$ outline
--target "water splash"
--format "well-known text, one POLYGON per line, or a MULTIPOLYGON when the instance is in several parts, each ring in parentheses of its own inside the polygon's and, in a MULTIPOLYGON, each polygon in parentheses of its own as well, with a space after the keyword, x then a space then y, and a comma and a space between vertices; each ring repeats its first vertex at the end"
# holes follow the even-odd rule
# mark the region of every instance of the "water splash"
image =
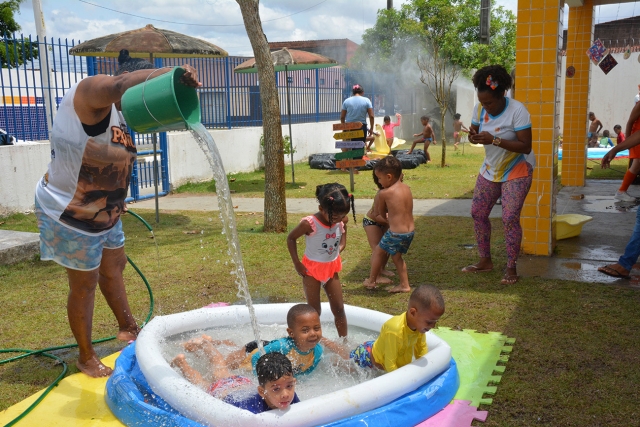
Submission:
POLYGON ((210 164, 216 184, 216 191, 218 199, 219 213, 223 228, 222 234, 226 235, 228 243, 228 252, 235 267, 235 282, 238 287, 238 297, 243 299, 249 310, 254 336, 258 344, 259 353, 264 354, 258 324, 249 290, 238 237, 234 211, 231 199, 229 185, 220 154, 213 138, 201 123, 192 124, 191 131, 210 164))

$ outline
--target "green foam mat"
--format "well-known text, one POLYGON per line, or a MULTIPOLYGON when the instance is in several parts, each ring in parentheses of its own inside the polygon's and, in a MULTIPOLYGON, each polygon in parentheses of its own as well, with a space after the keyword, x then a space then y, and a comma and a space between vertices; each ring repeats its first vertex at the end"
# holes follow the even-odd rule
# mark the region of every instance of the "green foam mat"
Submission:
POLYGON ((505 368, 515 340, 497 332, 478 333, 473 330, 456 331, 442 326, 432 330, 435 334, 447 342, 452 347, 452 355, 456 362, 460 377, 460 387, 454 399, 471 401, 471 405, 477 407, 481 404, 488 405, 492 403, 492 398, 484 396, 495 394, 505 368))

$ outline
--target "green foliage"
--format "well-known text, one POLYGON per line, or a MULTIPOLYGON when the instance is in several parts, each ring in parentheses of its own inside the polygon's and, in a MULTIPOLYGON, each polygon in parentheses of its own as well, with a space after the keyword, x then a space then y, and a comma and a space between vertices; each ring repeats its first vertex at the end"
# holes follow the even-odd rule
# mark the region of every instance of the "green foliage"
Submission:
MULTIPOLYGON (((295 154, 296 152, 295 147, 291 147, 290 141, 290 137, 288 135, 284 135, 282 139, 282 141, 283 155, 288 156, 286 155, 295 154)), ((260 145, 263 150, 264 150, 264 134, 262 134, 260 138, 260 145)))
POLYGON ((0 35, 8 38, 0 44, 0 58, 3 68, 10 68, 19 66, 25 62, 38 57, 38 48, 37 44, 27 40, 23 42, 18 41, 11 38, 10 34, 20 30, 21 28, 14 18, 15 13, 19 13, 20 4, 25 0, 11 0, 9 1, 0 2, 0 35))
POLYGON ((414 59, 420 54, 441 55, 453 65, 460 68, 465 75, 470 75, 473 70, 489 64, 501 64, 508 70, 514 69, 515 61, 516 18, 513 13, 501 6, 492 7, 490 31, 491 37, 489 46, 479 43, 479 32, 480 0, 411 0, 399 9, 379 10, 376 25, 365 31, 362 44, 351 61, 354 68, 367 68, 376 71, 391 72, 408 59, 414 59))

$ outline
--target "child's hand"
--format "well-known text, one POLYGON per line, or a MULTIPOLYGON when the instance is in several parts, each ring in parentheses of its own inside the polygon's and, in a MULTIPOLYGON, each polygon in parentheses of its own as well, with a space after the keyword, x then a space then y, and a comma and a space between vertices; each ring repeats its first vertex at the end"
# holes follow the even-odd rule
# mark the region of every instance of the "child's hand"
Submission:
POLYGON ((298 262, 294 264, 294 268, 295 267, 297 273, 302 277, 309 276, 307 268, 300 262, 298 262))

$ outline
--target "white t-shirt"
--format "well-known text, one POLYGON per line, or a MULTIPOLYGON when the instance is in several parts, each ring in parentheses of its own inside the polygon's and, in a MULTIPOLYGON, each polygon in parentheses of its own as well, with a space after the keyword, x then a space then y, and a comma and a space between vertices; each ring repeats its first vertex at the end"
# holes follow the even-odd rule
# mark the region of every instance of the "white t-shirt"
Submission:
POLYGON ((44 212, 56 221, 87 235, 97 235, 106 233, 117 223, 122 212, 136 156, 136 150, 122 114, 112 105, 108 126, 105 132, 96 136, 88 136, 74 108, 75 85, 64 96, 54 122, 51 134, 51 158, 46 175, 36 185, 36 197, 44 212))
MULTIPOLYGON (((517 131, 531 128, 531 122, 530 115, 525 107, 521 102, 507 97, 505 108, 498 116, 491 116, 479 103, 475 105, 471 123, 479 127, 479 132, 486 131, 495 136, 507 140, 515 140, 517 131)), ((503 182, 527 176, 528 172, 527 162, 535 167, 535 156, 532 150, 528 155, 513 152, 491 144, 485 146, 485 160, 480 169, 480 174, 489 181, 496 182, 503 182)))

